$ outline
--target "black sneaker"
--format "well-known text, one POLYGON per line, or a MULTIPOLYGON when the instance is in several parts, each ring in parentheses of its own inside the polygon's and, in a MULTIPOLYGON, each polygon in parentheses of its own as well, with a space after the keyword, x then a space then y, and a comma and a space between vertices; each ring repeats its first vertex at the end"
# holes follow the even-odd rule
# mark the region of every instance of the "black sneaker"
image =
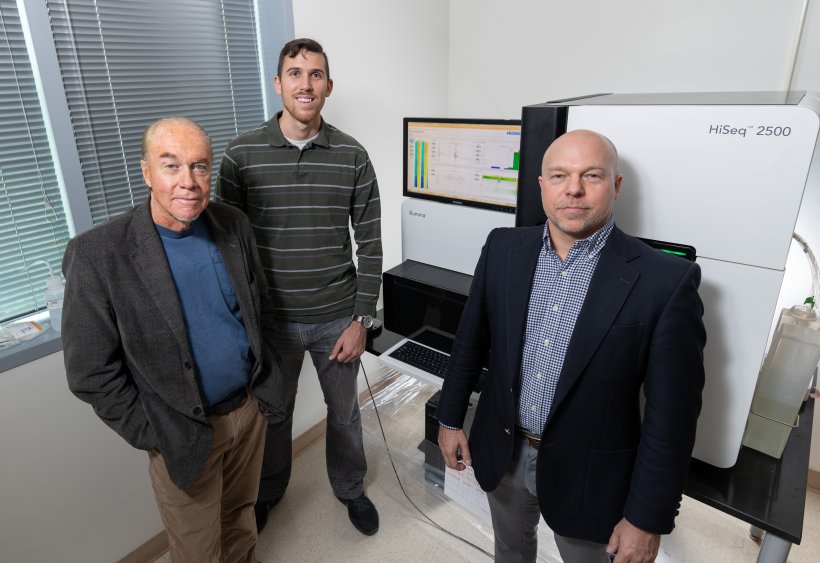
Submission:
POLYGON ((356 529, 362 533, 369 536, 378 532, 379 526, 379 516, 375 507, 368 497, 364 493, 357 497, 352 499, 338 499, 347 506, 349 518, 356 529))
POLYGON ((256 520, 257 532, 258 533, 267 525, 269 511, 279 503, 282 497, 280 497, 272 501, 265 501, 257 500, 254 506, 254 511, 256 520))

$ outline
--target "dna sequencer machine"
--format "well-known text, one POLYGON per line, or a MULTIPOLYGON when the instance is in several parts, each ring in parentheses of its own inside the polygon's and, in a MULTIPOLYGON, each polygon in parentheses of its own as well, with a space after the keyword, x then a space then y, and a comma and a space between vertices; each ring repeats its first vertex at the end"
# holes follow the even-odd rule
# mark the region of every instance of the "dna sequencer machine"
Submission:
MULTIPOLYGON (((522 109, 520 161, 515 226, 542 225, 545 220, 537 181, 544 152, 552 141, 566 131, 589 128, 608 136, 617 147, 624 179, 614 211, 616 223, 622 230, 637 237, 694 247, 702 273, 700 294, 704 303, 707 340, 705 352, 706 378, 694 457, 718 467, 730 467, 735 464, 785 272, 786 261, 804 190, 820 190, 820 165, 816 149, 820 124, 820 96, 806 92, 727 92, 719 93, 649 94, 603 94, 526 106, 522 109)), ((487 233, 494 227, 512 224, 511 215, 407 199, 402 210, 403 258, 471 275, 487 233)))

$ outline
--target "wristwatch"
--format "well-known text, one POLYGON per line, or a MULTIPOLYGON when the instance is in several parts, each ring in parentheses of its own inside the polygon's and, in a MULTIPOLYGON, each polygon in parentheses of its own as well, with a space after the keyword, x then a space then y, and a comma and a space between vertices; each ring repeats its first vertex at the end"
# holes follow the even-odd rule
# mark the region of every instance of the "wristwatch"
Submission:
POLYGON ((374 321, 373 317, 369 315, 353 315, 352 320, 360 323, 365 329, 369 330, 373 327, 374 321))

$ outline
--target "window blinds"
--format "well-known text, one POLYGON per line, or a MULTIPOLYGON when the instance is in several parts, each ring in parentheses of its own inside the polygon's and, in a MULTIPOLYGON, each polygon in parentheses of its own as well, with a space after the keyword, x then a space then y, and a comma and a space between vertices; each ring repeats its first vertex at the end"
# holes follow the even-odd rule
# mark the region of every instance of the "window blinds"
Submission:
POLYGON ((147 124, 163 116, 184 115, 196 120, 212 138, 215 156, 214 179, 223 149, 229 140, 239 133, 263 123, 264 116, 253 4, 252 0, 142 0, 138 3, 119 0, 46 0, 93 221, 99 225, 148 197, 139 166, 141 134, 147 124))
POLYGON ((0 321, 19 316, 44 307, 42 298, 47 270, 43 265, 32 265, 36 260, 45 260, 55 272, 59 271, 68 234, 64 210, 32 70, 27 51, 15 0, 0 0, 0 274, 0 321))

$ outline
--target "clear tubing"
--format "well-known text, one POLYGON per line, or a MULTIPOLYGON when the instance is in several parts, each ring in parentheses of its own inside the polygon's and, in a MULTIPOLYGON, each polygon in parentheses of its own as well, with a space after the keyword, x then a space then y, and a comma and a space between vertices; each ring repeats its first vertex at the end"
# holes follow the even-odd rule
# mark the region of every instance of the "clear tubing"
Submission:
POLYGON ((812 293, 813 303, 812 308, 816 308, 820 302, 820 270, 818 270, 818 266, 816 258, 813 252, 806 241, 798 233, 794 232, 793 235, 794 240, 798 243, 805 254, 809 263, 812 280, 812 293))

